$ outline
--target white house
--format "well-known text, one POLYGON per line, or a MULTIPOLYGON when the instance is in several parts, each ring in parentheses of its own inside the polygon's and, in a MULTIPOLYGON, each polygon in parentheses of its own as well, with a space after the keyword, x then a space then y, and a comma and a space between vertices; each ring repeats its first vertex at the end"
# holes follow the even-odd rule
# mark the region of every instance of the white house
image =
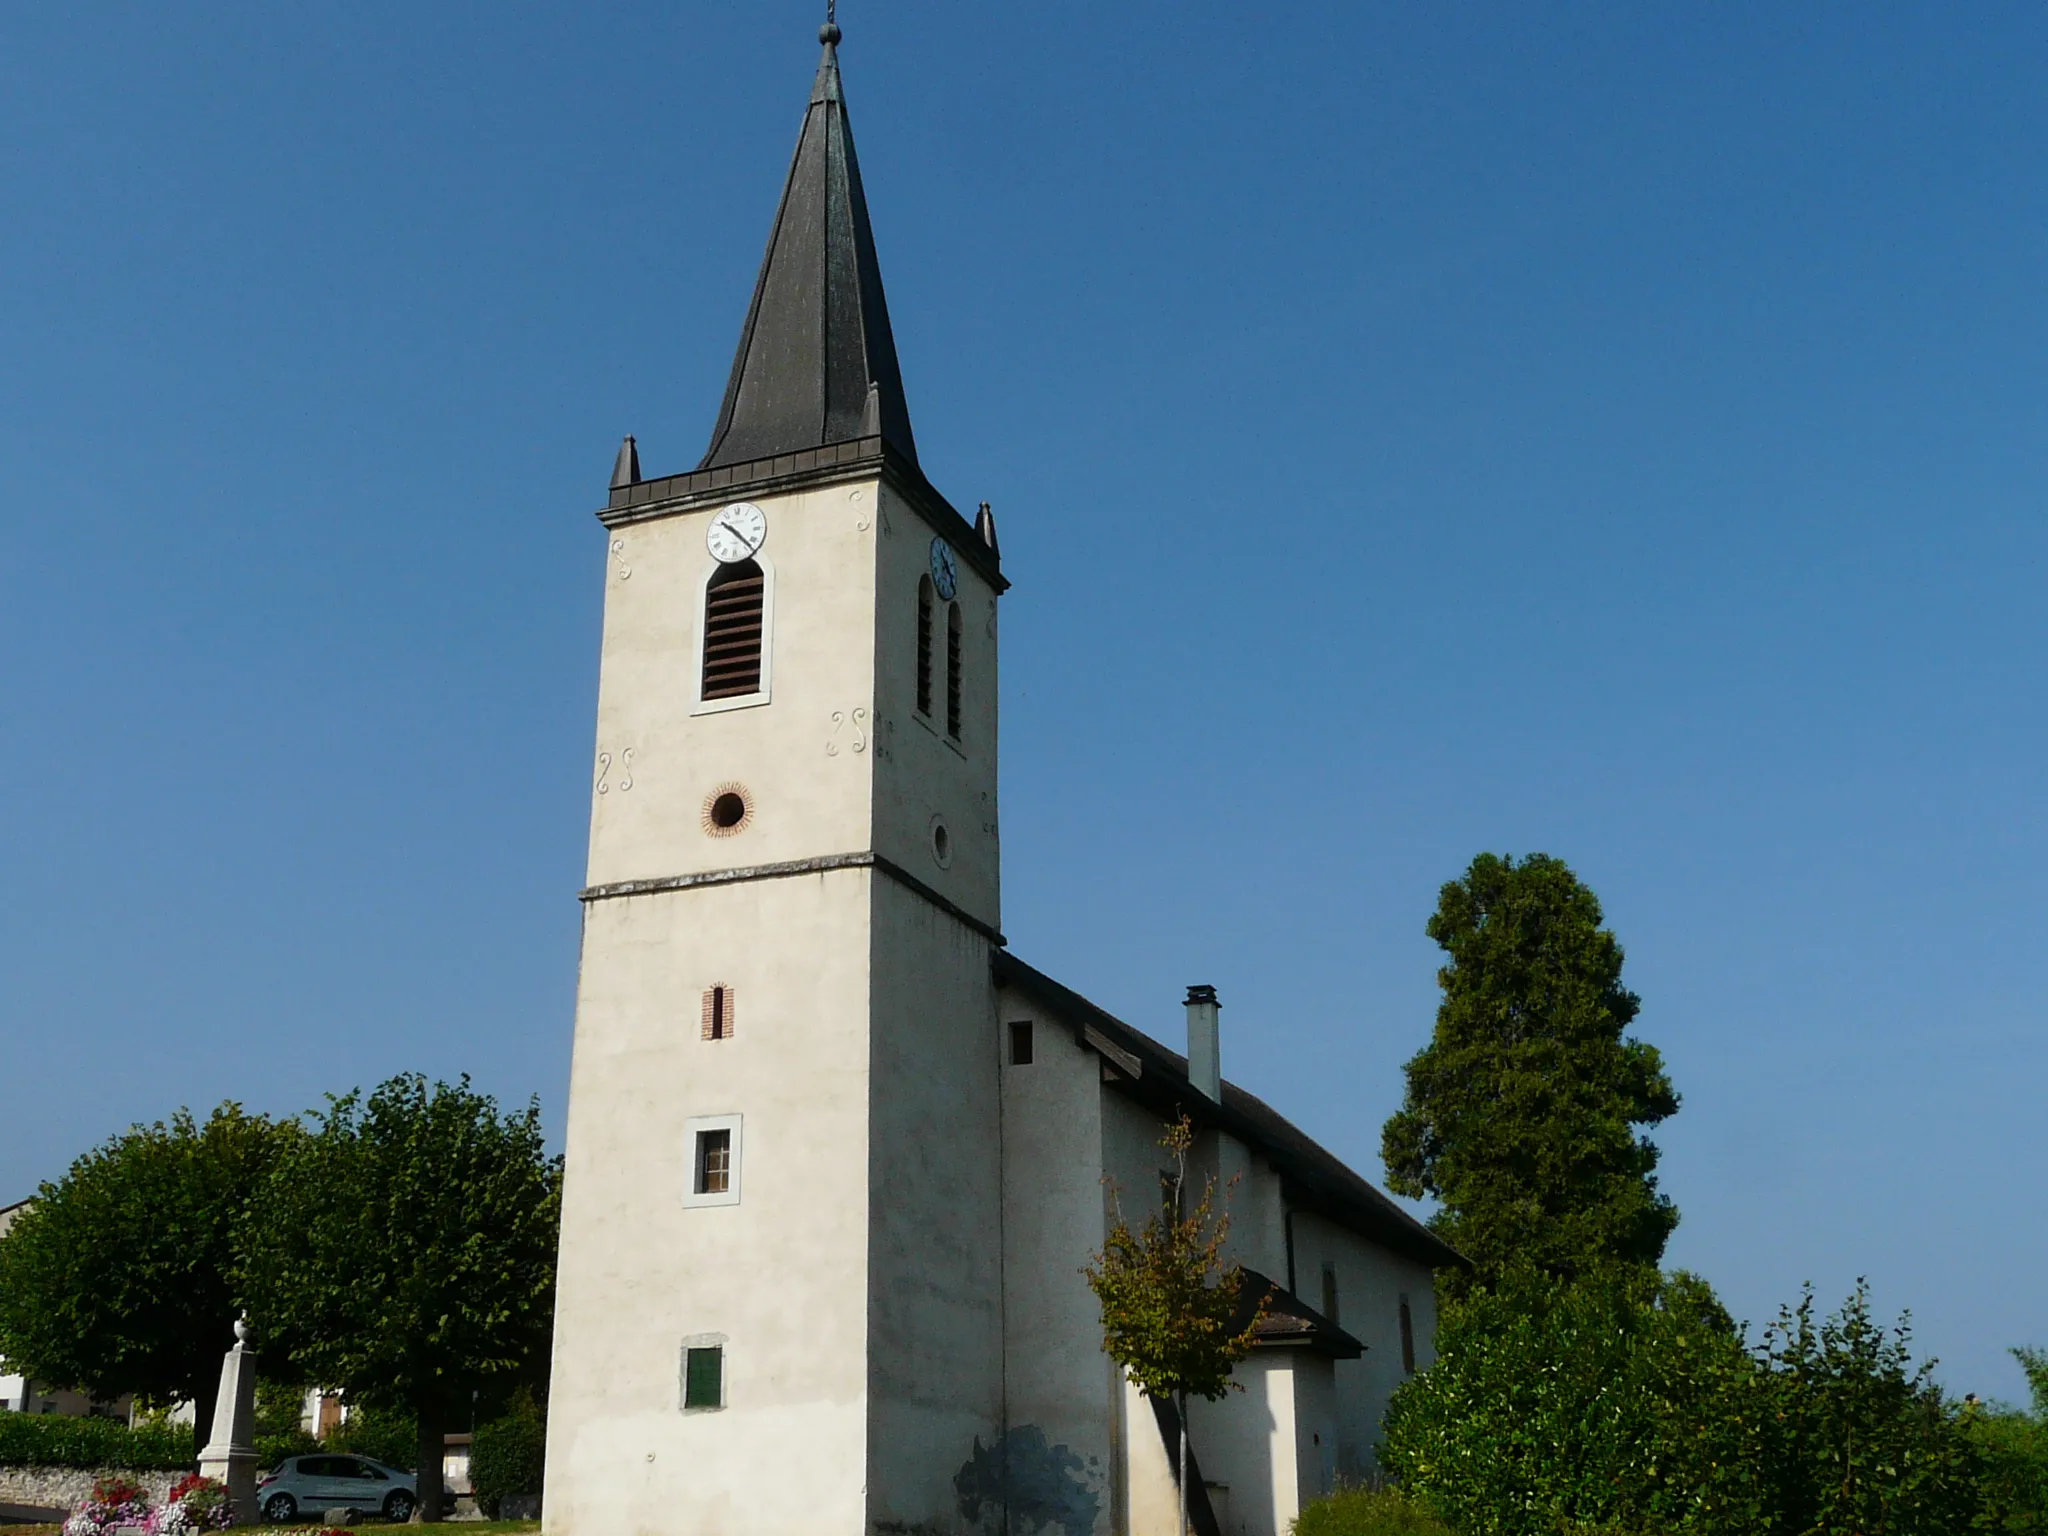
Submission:
MULTIPOLYGON (((605 599, 549 1430, 546 1523, 550 1536, 614 1536, 614 1532, 1163 1535, 1174 1527, 1173 1415, 1135 1394, 1102 1351, 1098 1310, 1081 1271, 1106 1236, 1113 1185, 1134 1215, 1159 1194, 1162 1127, 1181 1111, 1197 1123, 1200 1168, 1234 1177, 1232 1250, 1274 1302, 1237 1394, 1191 1411, 1197 1530, 1279 1536, 1303 1499, 1369 1469, 1388 1393, 1432 1354, 1434 1269, 1458 1257, 1366 1181, 1220 1073, 1219 1011, 1210 988, 1189 991, 1190 1056, 1173 1053, 1014 957, 1001 930, 997 756, 998 603, 1006 582, 991 512, 966 520, 920 470, 828 22, 821 63, 708 452, 693 471, 648 480, 627 438, 602 510, 605 599)), ((702 209, 697 238, 738 239, 721 209, 702 209)))

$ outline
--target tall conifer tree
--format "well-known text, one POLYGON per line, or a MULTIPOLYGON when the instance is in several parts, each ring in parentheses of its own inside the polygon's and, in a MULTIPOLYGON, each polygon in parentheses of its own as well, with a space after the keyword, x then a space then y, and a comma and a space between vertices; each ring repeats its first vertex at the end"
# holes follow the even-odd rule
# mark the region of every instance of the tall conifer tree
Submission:
POLYGON ((1659 1150, 1639 1131, 1674 1114, 1680 1105, 1656 1048, 1624 1035, 1641 1003, 1622 983, 1623 948, 1603 923, 1600 902, 1563 861, 1538 853, 1523 860, 1482 853, 1461 879, 1446 884, 1426 931, 1450 956, 1438 975, 1443 994, 1432 1042, 1406 1064, 1406 1101, 1383 1129, 1383 1156, 1393 1191, 1442 1202, 1431 1225, 1472 1260, 1480 1282, 1524 1265, 1566 1278, 1609 1263, 1656 1266, 1679 1214, 1654 1179, 1659 1150))

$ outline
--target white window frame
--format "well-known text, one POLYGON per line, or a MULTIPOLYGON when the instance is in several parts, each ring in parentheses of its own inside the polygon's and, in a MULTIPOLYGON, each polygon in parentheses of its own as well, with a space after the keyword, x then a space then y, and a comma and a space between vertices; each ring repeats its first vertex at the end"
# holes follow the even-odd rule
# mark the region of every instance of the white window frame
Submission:
POLYGON ((702 698, 705 633, 705 614, 709 585, 723 566, 712 561, 699 585, 694 627, 692 689, 697 696, 691 715, 696 716, 762 706, 771 702, 774 621, 775 573, 773 561, 758 551, 751 558, 763 573, 760 687, 756 693, 709 700, 702 698))
POLYGON ((685 1161, 686 1176, 682 1203, 687 1208, 737 1205, 741 1198, 741 1177, 743 1165, 743 1115, 733 1114, 692 1117, 685 1122, 685 1161), (716 1193, 698 1193, 695 1188, 701 1133, 725 1130, 730 1133, 727 1190, 716 1193))

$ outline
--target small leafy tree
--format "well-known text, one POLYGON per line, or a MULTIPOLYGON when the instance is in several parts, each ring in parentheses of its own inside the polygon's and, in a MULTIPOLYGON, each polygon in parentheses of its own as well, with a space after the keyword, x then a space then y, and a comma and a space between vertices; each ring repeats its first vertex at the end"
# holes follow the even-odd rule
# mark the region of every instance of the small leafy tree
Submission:
POLYGON ((1765 1529, 1766 1492, 1755 1479, 1762 1435, 1753 1383, 1758 1370, 1738 1331, 1704 1282, 1684 1274, 1660 1278, 1632 1266, 1616 1266, 1571 1282, 1526 1268, 1446 1305, 1437 1333, 1437 1362, 1397 1390, 1386 1420, 1381 1465, 1412 1491, 1427 1497, 1464 1536, 1533 1536, 1567 1530, 1747 1533, 1765 1529))
POLYGON ((236 1310, 231 1280, 237 1236, 247 1213, 285 1147, 299 1139, 298 1127, 248 1113, 232 1102, 220 1105, 202 1125, 183 1108, 166 1122, 134 1127, 78 1159, 58 1181, 46 1183, 0 1241, 0 1354, 30 1377, 111 1397, 131 1392, 149 1400, 194 1402, 196 1442, 202 1445, 211 1429, 223 1354, 232 1344, 236 1310))
POLYGON ((2011 1351, 2028 1376, 2033 1411, 1998 1405, 1968 1404, 1963 1415, 1963 1426, 1978 1455, 1984 1506, 1980 1522, 1983 1529, 2005 1536, 2048 1536, 2048 1352, 2020 1347, 2011 1351))
POLYGON ((1160 1141, 1175 1163, 1160 1208, 1133 1231, 1122 1213, 1120 1194, 1112 1187, 1116 1213, 1102 1251, 1084 1271, 1101 1305, 1105 1350, 1150 1397, 1175 1403, 1179 1422, 1178 1467, 1180 1531, 1187 1531, 1187 1403, 1192 1395, 1213 1401, 1240 1387, 1231 1378, 1232 1368, 1250 1352, 1268 1301, 1262 1294, 1245 1317, 1243 1268, 1222 1258, 1230 1225, 1227 1211, 1216 1211, 1213 1175, 1192 1210, 1185 1206, 1188 1156, 1195 1138, 1190 1120, 1183 1113, 1160 1141))
POLYGON ((263 1222, 250 1224, 240 1272, 241 1290, 261 1337, 303 1376, 341 1388, 352 1404, 415 1417, 420 1517, 440 1519, 445 1428, 470 1406, 472 1392, 499 1394, 542 1373, 550 1339, 561 1178, 561 1160, 545 1155, 537 1101, 522 1113, 501 1115, 490 1097, 411 1074, 392 1078, 369 1095, 332 1098, 316 1129, 293 1145, 270 1176, 263 1222))
MULTIPOLYGON (((1383 1128, 1383 1158, 1394 1193, 1442 1201, 1430 1224, 1474 1263, 1478 1284, 1523 1264, 1564 1277, 1619 1261, 1655 1269, 1679 1214, 1653 1177, 1659 1150, 1635 1127, 1656 1125, 1680 1105, 1656 1048, 1624 1036, 1641 1003, 1622 983, 1623 948, 1603 923, 1599 900, 1561 860, 1539 853, 1523 859, 1481 854, 1461 879, 1446 884, 1426 931, 1450 956, 1438 975, 1443 994, 1431 1043, 1407 1063, 1405 1103, 1383 1128)), ((1462 1288, 1460 1275, 1445 1272, 1448 1289, 1462 1288)))
POLYGON ((1982 1495, 1973 1451, 1932 1377, 1933 1361, 1913 1367, 1908 1324, 1903 1320, 1887 1331, 1873 1321, 1863 1281, 1838 1312, 1816 1323, 1811 1287, 1767 1329, 1762 1349, 1766 1464, 1774 1470, 1773 1524, 1759 1528, 1794 1536, 1810 1532, 1885 1533, 1889 1536, 1941 1536, 1970 1529, 1982 1495))

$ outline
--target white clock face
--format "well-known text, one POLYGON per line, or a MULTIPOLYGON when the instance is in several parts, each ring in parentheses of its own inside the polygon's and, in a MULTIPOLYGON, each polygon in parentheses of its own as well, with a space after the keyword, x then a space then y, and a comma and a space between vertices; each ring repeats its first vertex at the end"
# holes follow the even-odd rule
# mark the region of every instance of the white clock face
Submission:
POLYGON ((767 530, 765 514, 759 507, 749 503, 736 503, 726 507, 715 516, 707 529, 706 542, 709 553, 721 563, 732 564, 751 559, 764 544, 767 530))
POLYGON ((930 548, 930 569, 934 586, 940 599, 949 603, 954 598, 957 588, 957 571, 956 556, 944 539, 935 537, 930 548))

